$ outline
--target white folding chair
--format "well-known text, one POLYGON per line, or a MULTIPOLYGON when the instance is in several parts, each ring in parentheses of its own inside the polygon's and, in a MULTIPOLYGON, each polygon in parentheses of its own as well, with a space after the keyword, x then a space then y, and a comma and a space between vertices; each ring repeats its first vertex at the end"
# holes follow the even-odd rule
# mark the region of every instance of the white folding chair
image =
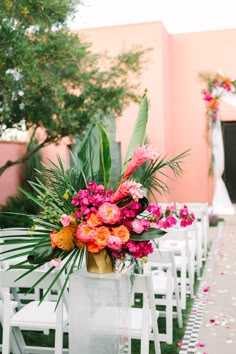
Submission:
MULTIPOLYGON (((44 300, 40 305, 40 301, 30 301, 21 308, 16 310, 15 312, 12 312, 10 289, 15 287, 20 288, 29 288, 39 280, 45 272, 41 271, 35 271, 19 279, 18 279, 26 270, 14 270, 16 269, 7 271, 5 270, 0 270, 0 288, 2 288, 4 292, 3 301, 4 310, 3 315, 3 331, 2 354, 10 354, 10 343, 16 342, 21 351, 25 353, 51 353, 60 354, 68 351, 63 350, 63 329, 67 327, 68 323, 68 311, 66 308, 65 303, 62 298, 56 310, 56 301, 44 300), (30 346, 26 345, 22 332, 22 330, 39 331, 48 331, 51 329, 55 330, 55 348, 30 346), (13 333, 14 339, 11 337, 13 333)), ((50 285, 55 278, 55 271, 47 275, 36 287, 44 290, 48 289, 50 285)), ((54 283, 53 290, 56 291, 60 291, 61 287, 59 281, 54 283)))
POLYGON ((188 202, 184 203, 176 203, 177 208, 180 209, 185 203, 188 207, 189 211, 193 212, 195 216, 195 220, 196 219, 194 224, 196 232, 196 269, 198 277, 200 276, 201 268, 202 270, 203 260, 206 260, 208 251, 208 223, 209 225, 208 216, 208 203, 206 202, 188 202))
POLYGON ((191 226, 185 228, 173 229, 168 230, 164 236, 158 240, 159 249, 164 250, 170 250, 174 252, 175 258, 175 265, 178 272, 178 281, 180 289, 181 306, 183 310, 186 309, 186 297, 189 293, 192 299, 194 296, 194 273, 196 241, 195 228, 192 224, 191 226))
POLYGON ((174 317, 177 317, 179 326, 181 329, 183 325, 182 318, 182 312, 179 294, 179 290, 177 278, 177 274, 175 266, 174 255, 172 251, 170 251, 155 249, 153 253, 149 255, 148 262, 144 264, 143 268, 144 274, 152 272, 153 276, 153 286, 155 295, 155 305, 165 306, 166 311, 159 311, 159 316, 164 315, 166 318, 166 333, 160 333, 160 341, 166 342, 169 344, 173 344, 173 321, 174 317), (173 310, 176 306, 176 311, 173 310))
POLYGON ((142 294, 142 302, 143 300, 142 308, 131 307, 131 324, 130 328, 128 332, 131 338, 141 340, 141 354, 149 354, 149 344, 150 340, 154 340, 155 353, 157 354, 161 353, 160 348, 160 336, 158 328, 158 313, 155 306, 155 297, 153 285, 153 276, 151 272, 144 274, 136 274, 134 278, 134 282, 131 289, 132 291, 132 298, 134 299, 136 294, 142 294))

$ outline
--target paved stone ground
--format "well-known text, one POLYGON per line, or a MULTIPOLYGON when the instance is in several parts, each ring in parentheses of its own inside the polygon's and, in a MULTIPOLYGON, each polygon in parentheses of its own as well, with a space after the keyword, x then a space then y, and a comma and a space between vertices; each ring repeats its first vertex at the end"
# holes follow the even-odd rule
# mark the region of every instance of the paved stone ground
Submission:
POLYGON ((230 216, 223 216, 225 221, 221 223, 218 229, 218 233, 214 236, 211 248, 197 295, 192 310, 181 348, 180 354, 236 354, 236 215, 230 216))

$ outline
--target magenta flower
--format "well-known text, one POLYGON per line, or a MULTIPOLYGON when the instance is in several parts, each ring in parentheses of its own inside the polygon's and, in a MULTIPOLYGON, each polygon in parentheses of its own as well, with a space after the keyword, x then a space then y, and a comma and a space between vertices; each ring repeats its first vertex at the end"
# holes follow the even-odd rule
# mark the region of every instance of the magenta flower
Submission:
POLYGON ((147 210, 148 211, 152 213, 154 217, 155 215, 157 218, 161 218, 163 213, 162 207, 157 204, 153 203, 152 203, 148 205, 147 210))

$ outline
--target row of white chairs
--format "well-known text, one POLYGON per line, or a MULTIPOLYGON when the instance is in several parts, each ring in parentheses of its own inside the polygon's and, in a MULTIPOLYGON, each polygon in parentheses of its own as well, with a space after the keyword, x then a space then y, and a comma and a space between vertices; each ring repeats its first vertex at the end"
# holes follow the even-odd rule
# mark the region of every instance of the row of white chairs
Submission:
MULTIPOLYGON (((148 263, 143 265, 143 274, 136 274, 132 294, 132 299, 137 292, 143 294, 143 309, 132 307, 131 316, 131 327, 129 331, 130 337, 141 339, 141 354, 149 354, 149 342, 154 340, 155 352, 160 354, 160 342, 173 343, 173 319, 177 318, 179 327, 182 327, 182 311, 186 309, 186 296, 194 297, 194 284, 195 272, 199 277, 203 261, 207 256, 208 245, 207 241, 208 221, 206 217, 206 205, 192 205, 186 203, 191 211, 196 215, 196 221, 192 226, 185 229, 168 230, 166 235, 156 240, 158 247, 150 257, 148 263), (158 318, 163 316, 166 318, 166 333, 159 333, 158 326, 158 318), (158 305, 164 307, 164 311, 157 310, 158 305)), ((55 302, 45 301, 39 306, 39 299, 35 298, 32 302, 26 305, 19 304, 19 299, 13 295, 18 293, 15 289, 30 287, 37 277, 37 273, 42 274, 43 270, 32 273, 16 282, 17 274, 21 270, 13 270, 5 272, 2 268, 0 275, 1 300, 0 305, 0 319, 3 329, 3 336, 2 353, 7 354, 11 352, 15 354, 26 353, 54 353, 59 354, 68 352, 68 349, 63 349, 63 333, 69 333, 69 308, 68 301, 62 302, 55 313, 55 302), (29 328, 46 332, 50 329, 54 329, 56 334, 55 339, 55 348, 33 348, 29 349, 24 340, 21 330, 29 328)), ((48 286, 47 282, 52 274, 43 281, 39 286, 48 286)), ((57 292, 60 284, 55 284, 57 292)), ((6 269, 6 264, 2 264, 6 269)))

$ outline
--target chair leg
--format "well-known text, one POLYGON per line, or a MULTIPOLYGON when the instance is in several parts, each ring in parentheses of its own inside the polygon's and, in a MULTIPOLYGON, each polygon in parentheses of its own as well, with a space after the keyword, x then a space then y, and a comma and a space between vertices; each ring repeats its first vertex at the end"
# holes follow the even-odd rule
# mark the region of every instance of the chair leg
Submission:
POLYGON ((11 302, 9 289, 5 289, 4 292, 4 303, 3 320, 4 326, 3 326, 2 345, 2 354, 9 354, 10 352, 10 326, 11 306, 11 302))
MULTIPOLYGON (((168 344, 172 344, 173 342, 173 293, 169 293, 168 291, 166 299, 167 300, 166 309, 166 332, 167 342, 168 344)), ((172 273, 170 269, 168 269, 167 272, 167 286, 170 290, 172 287, 172 273)))
POLYGON ((57 308, 56 316, 56 320, 55 339, 55 354, 62 354, 63 352, 63 303, 64 302, 60 301, 57 308))

